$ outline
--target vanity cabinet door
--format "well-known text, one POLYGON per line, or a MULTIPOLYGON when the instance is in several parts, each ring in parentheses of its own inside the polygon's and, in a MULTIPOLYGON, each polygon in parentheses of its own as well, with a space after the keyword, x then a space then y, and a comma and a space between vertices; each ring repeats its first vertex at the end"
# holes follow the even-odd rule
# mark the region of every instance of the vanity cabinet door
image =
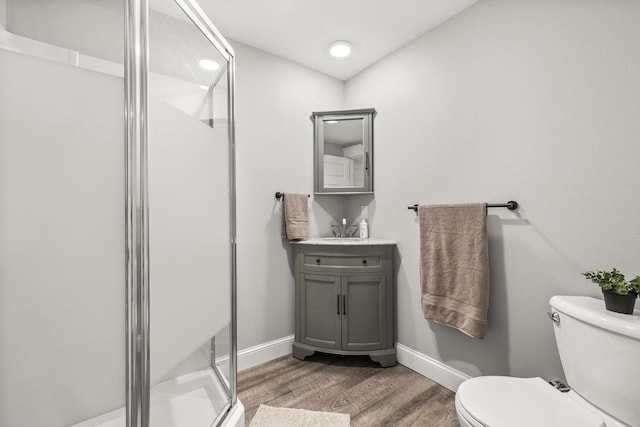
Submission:
POLYGON ((382 349, 387 340, 386 333, 387 309, 385 304, 386 298, 385 274, 372 274, 370 275, 359 275, 342 277, 343 308, 342 313, 342 349, 349 351, 361 351, 382 349))
POLYGON ((299 320, 302 343, 320 348, 333 349, 341 349, 341 314, 342 310, 341 277, 336 276, 309 274, 303 274, 300 289, 301 293, 299 303, 300 315, 299 320))
POLYGON ((342 355, 367 355, 383 367, 392 366, 397 362, 396 351, 394 344, 395 324, 395 282, 393 274, 393 245, 373 245, 367 241, 360 244, 345 244, 341 245, 296 243, 295 280, 295 338, 292 347, 293 357, 303 360, 317 351, 342 355))

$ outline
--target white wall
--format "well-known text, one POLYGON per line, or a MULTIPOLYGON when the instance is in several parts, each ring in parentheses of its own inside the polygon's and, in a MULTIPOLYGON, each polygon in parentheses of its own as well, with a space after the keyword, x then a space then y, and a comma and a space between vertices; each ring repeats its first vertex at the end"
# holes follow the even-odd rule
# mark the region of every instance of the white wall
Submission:
POLYGON ((312 236, 331 233, 329 225, 342 211, 340 198, 335 196, 313 197, 313 127, 309 117, 312 111, 333 110, 341 107, 343 100, 343 82, 237 42, 233 42, 237 60, 237 178, 238 212, 238 348, 242 349, 293 334, 294 294, 291 245, 280 237, 281 202, 273 197, 276 191, 308 193, 312 195, 310 202, 310 232, 312 236))
MULTIPOLYGON (((483 0, 346 83, 346 107, 374 106, 378 112, 375 124, 375 201, 370 203, 371 235, 398 240, 398 342, 474 376, 481 374, 503 374, 547 377, 562 374, 550 323, 546 315, 549 297, 556 294, 598 295, 598 289, 578 274, 588 269, 616 267, 633 276, 640 274, 640 209, 638 163, 640 156, 640 3, 627 1, 577 0, 548 1, 530 0, 483 0), (490 209, 488 221, 491 265, 491 297, 488 335, 484 341, 476 341, 455 330, 425 321, 420 306, 418 224, 408 205, 425 202, 503 202, 513 199, 522 205, 516 214, 503 209, 490 209)), ((372 200, 358 197, 350 202, 350 213, 357 216, 360 204, 372 200)))

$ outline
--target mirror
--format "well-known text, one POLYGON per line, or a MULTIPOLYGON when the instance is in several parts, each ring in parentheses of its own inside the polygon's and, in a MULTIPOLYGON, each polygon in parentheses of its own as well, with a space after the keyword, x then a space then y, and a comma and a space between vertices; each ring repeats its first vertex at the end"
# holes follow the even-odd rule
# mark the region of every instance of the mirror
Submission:
POLYGON ((315 149, 314 178, 315 194, 368 194, 373 193, 373 119, 376 113, 374 109, 321 112, 313 112, 311 118, 314 123, 314 145, 315 149))

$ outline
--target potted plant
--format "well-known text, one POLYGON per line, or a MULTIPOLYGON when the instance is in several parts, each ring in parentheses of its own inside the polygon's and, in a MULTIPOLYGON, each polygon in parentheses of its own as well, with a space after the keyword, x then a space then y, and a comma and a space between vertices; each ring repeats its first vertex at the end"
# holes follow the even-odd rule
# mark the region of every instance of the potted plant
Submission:
POLYGON ((601 287, 603 293, 606 309, 612 311, 625 314, 633 314, 634 307, 636 298, 640 292, 640 275, 629 281, 625 279, 624 275, 615 268, 611 271, 593 270, 582 273, 586 278, 597 284, 601 287))

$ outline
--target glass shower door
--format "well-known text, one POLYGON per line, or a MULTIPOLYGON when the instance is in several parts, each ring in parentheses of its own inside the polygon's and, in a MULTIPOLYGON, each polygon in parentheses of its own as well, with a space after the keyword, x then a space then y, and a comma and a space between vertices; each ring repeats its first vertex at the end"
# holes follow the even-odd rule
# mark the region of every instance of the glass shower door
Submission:
POLYGON ((212 43, 214 37, 193 14, 188 2, 180 2, 189 14, 176 3, 152 0, 149 5, 148 176, 149 217, 150 381, 150 426, 208 426, 221 420, 231 406, 233 377, 228 358, 231 338, 232 300, 232 189, 231 136, 229 130, 228 57, 212 43))
POLYGON ((120 408, 125 404, 125 218, 125 175, 123 75, 124 0, 67 0, 9 0, 0 2, 0 7, 6 7, 6 21, 0 30, 0 427, 53 427, 68 426, 120 408))
POLYGON ((234 298, 235 256, 233 141, 233 59, 223 40, 191 0, 151 0, 146 26, 146 0, 0 0, 0 49, 0 317, 0 426, 5 427, 122 427, 126 425, 207 426, 220 424, 235 402, 234 298), (149 71, 143 57, 149 28, 149 71), (146 255, 151 275, 146 279, 146 255), (148 242, 143 228, 148 219, 148 242))

